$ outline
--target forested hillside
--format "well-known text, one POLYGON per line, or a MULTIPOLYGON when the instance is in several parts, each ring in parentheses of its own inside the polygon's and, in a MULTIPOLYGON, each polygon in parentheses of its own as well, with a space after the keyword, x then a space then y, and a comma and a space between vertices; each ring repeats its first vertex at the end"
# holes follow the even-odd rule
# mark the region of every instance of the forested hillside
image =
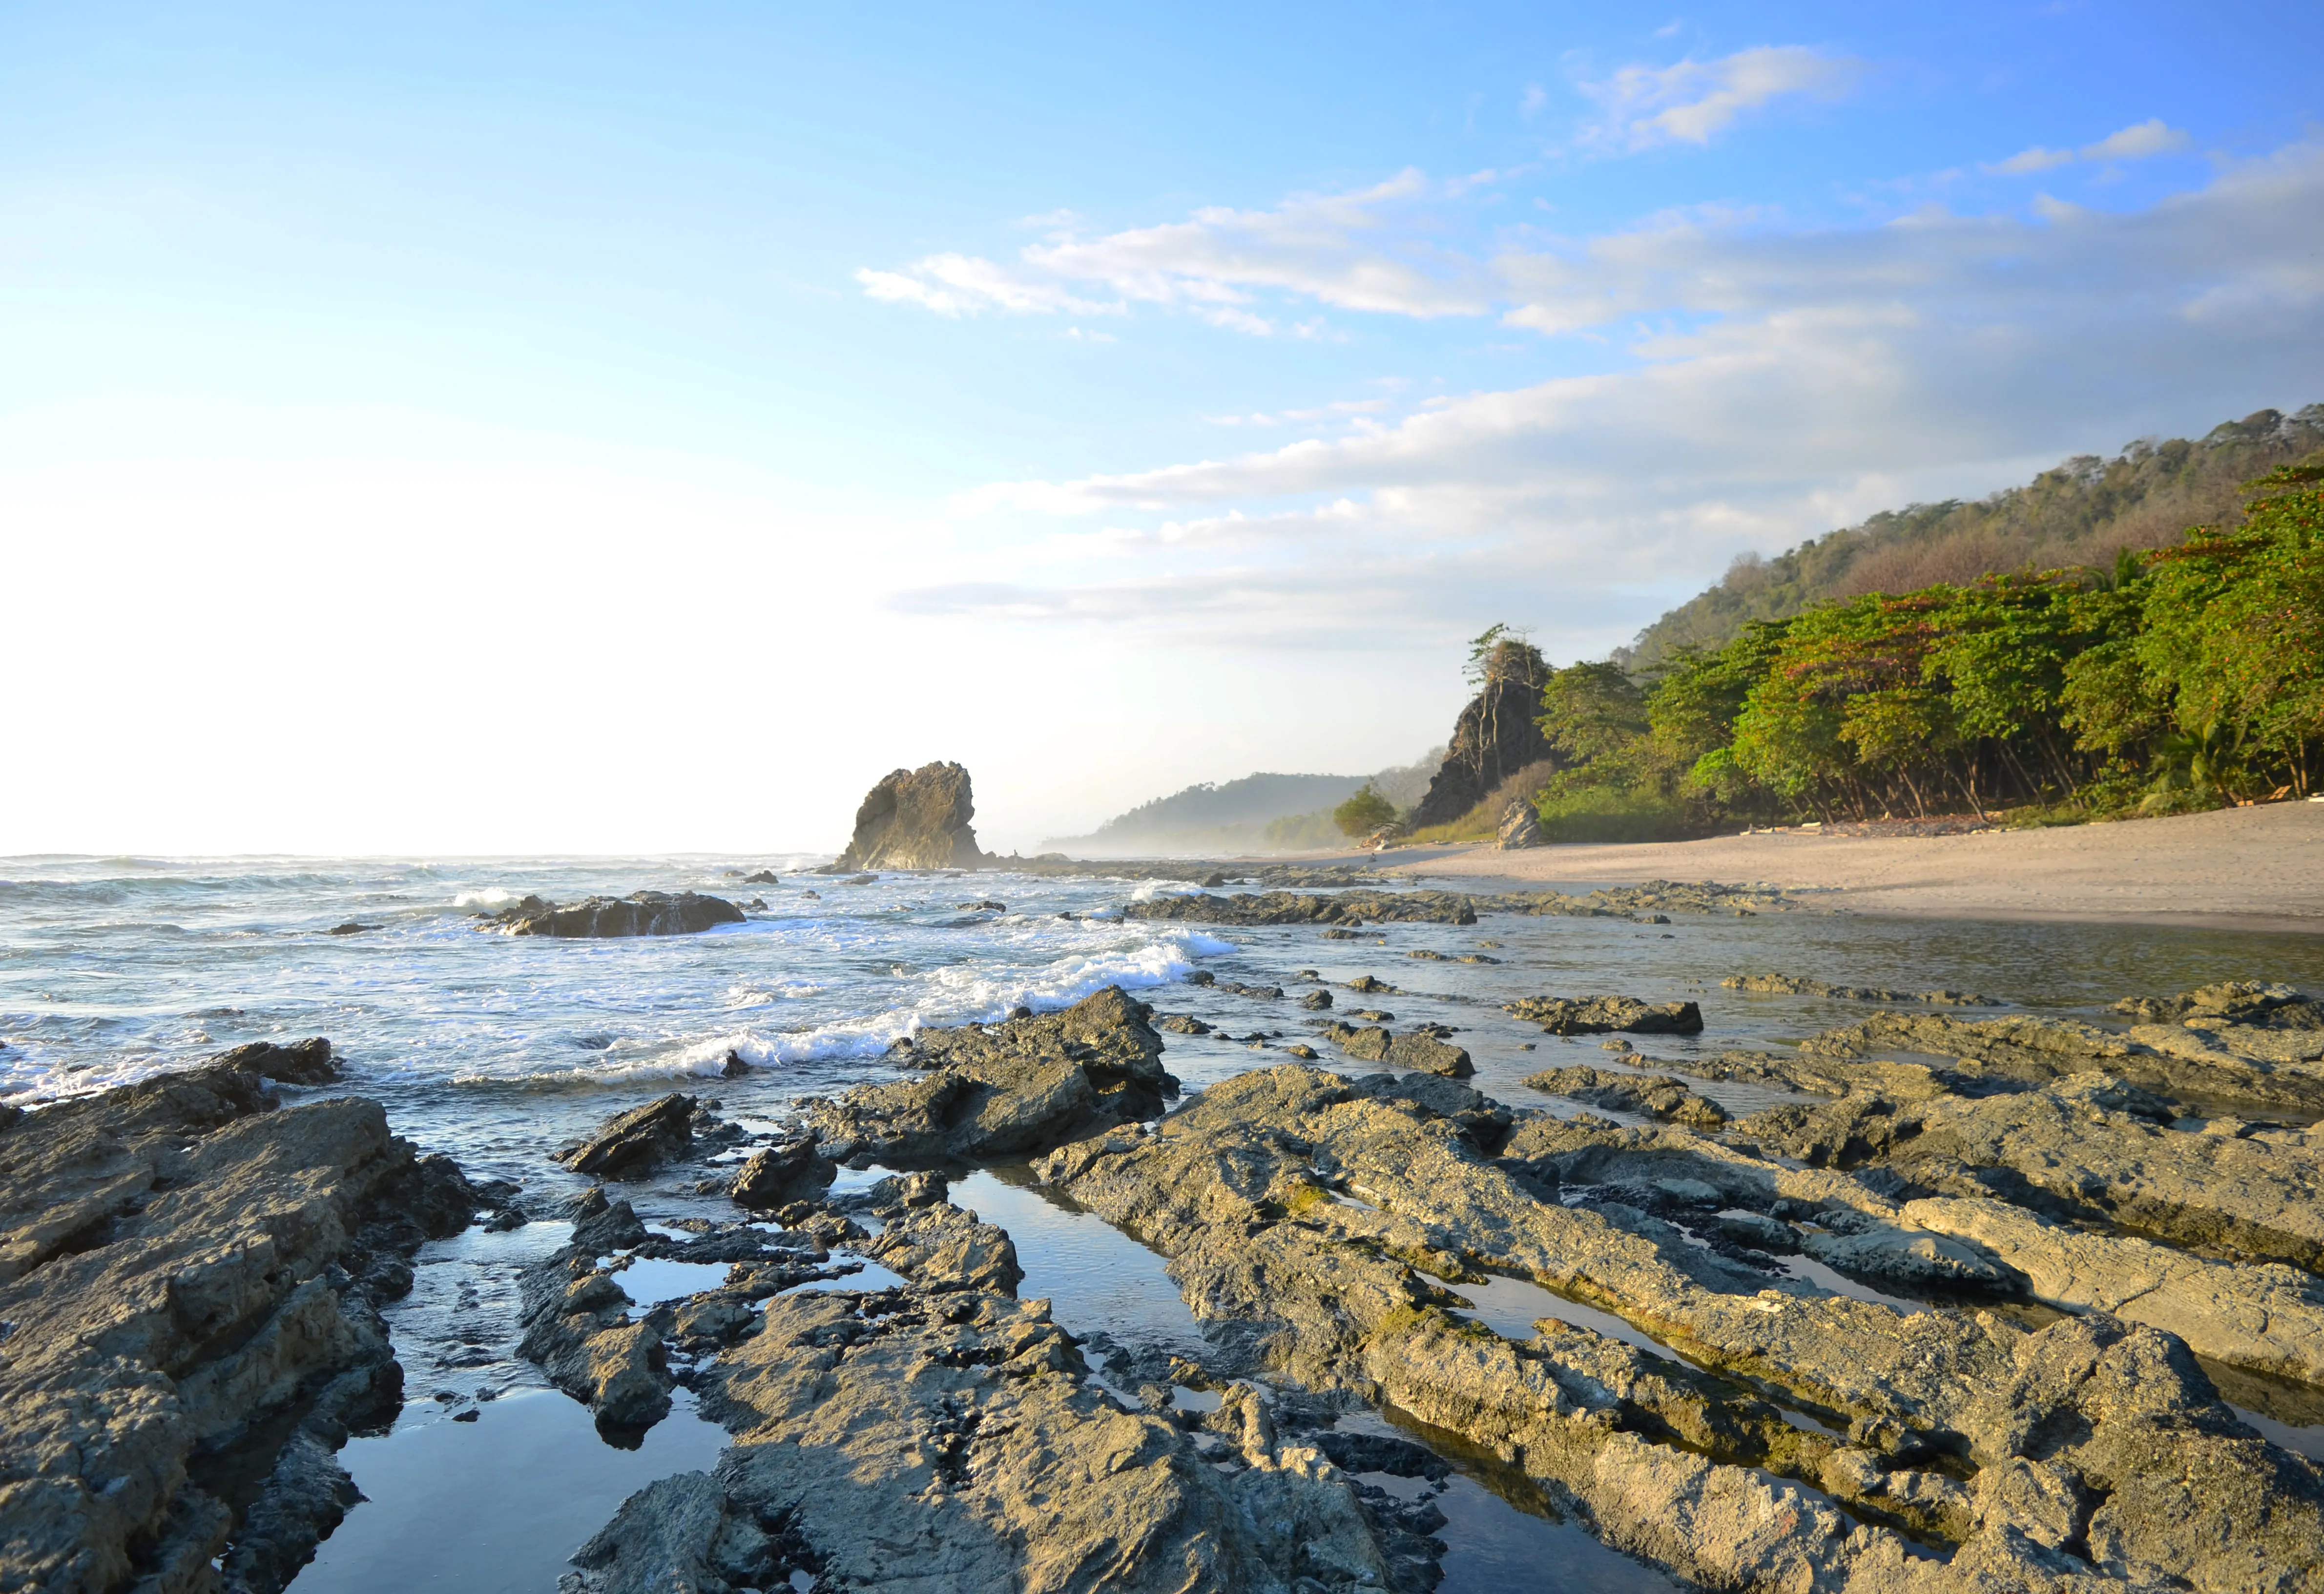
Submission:
MULTIPOLYGON (((2231 514, 2186 530, 2162 548, 2119 547, 2109 567, 2032 568, 1824 601, 1790 617, 1747 620, 1721 646, 1672 648, 1650 674, 1611 662, 1556 670, 1543 690, 1541 727, 1562 764, 1535 800, 1553 839, 1650 839, 1702 833, 1742 820, 1973 812, 2033 820, 2176 811, 2314 792, 2324 772, 2324 449, 2246 485, 2231 514)), ((2312 409, 2289 425, 2313 426, 2312 409)))
POLYGON ((1634 672, 1655 669, 1683 647, 1718 649, 1737 637, 1749 621, 1788 619, 1821 601, 1969 582, 1996 572, 2072 566, 2112 568, 2119 550, 2149 551, 2176 543, 2187 526, 2202 523, 2230 528, 2241 519, 2240 485, 2324 446, 2324 404, 2310 404, 2290 417, 2272 409, 2219 425, 2200 440, 2133 442, 2111 460, 2087 455, 2068 459, 2028 484, 1974 502, 1950 501, 1886 512, 1766 560, 1753 554, 1738 561, 1721 582, 1655 621, 1612 661, 1634 672))

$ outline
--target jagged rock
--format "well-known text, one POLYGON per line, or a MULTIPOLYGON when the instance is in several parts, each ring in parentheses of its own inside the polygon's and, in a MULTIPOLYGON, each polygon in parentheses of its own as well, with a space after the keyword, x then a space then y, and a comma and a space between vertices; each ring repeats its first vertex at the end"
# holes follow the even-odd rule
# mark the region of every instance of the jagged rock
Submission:
POLYGON ((2274 1029, 2324 1030, 2324 1006, 2289 985, 2227 980, 2167 998, 2126 998, 2113 1005, 2113 1011, 2152 1024, 2209 1020, 2274 1029))
POLYGON ((1540 696, 1550 672, 1537 651, 1518 642, 1496 653, 1489 663, 1487 681, 1457 717, 1445 758, 1412 817, 1413 825, 1423 828, 1461 820, 1505 780, 1528 765, 1556 758, 1539 728, 1540 696))
POLYGON ((672 1385, 660 1329, 653 1322, 631 1321, 627 1310, 632 1303, 613 1271, 598 1268, 597 1258, 610 1251, 642 1244, 649 1236, 628 1201, 608 1202, 601 1191, 593 1189, 576 1204, 575 1233, 568 1246, 525 1269, 520 1280, 521 1355, 540 1366, 557 1386, 594 1410, 601 1428, 615 1433, 641 1432, 667 1415, 672 1385))
POLYGON ((1701 1033, 1703 1024, 1698 1005, 1691 1001, 1654 1004, 1623 996, 1598 996, 1575 998, 1529 997, 1504 1005, 1504 1010, 1524 1020, 1539 1024, 1545 1032, 1563 1035, 1611 1033, 1693 1034, 1701 1033))
POLYGON ((1396 1067, 1416 1070, 1452 1080, 1466 1080, 1475 1072, 1470 1054, 1462 1048, 1449 1044, 1434 1035, 1417 1031, 1395 1037, 1388 1046, 1385 1060, 1396 1067))
POLYGON ((2169 1331, 2206 1358, 2324 1386, 2324 1287, 2314 1276, 2284 1265, 2213 1263, 2133 1237, 2098 1235, 2061 1228, 1999 1200, 1938 1198, 1913 1200, 1904 1207, 1904 1218, 1923 1229, 1971 1242, 2024 1279, 2028 1294, 2045 1304, 2072 1311, 2099 1311, 2169 1331))
POLYGON ((931 763, 916 771, 894 770, 873 786, 859 808, 851 841, 839 858, 818 873, 846 874, 870 869, 975 868, 986 863, 970 822, 973 815, 970 775, 958 763, 931 763))
POLYGON ((352 1423, 374 1422, 397 1407, 401 1378, 375 1307, 410 1279, 407 1246, 466 1227, 475 1199, 455 1167, 391 1135, 378 1103, 346 1097, 281 1107, 265 1089, 269 1078, 322 1083, 330 1065, 327 1042, 242 1047, 204 1066, 26 1114, 0 1135, 0 1587, 91 1594, 121 1588, 279 1590, 355 1497, 333 1455, 352 1423), (240 1446, 251 1454, 253 1492, 229 1506, 188 1478, 196 1453, 240 1446))
POLYGON ((1388 1029, 1378 1025, 1358 1026, 1335 1021, 1323 1026, 1319 1032, 1349 1056, 1360 1061, 1378 1062, 1387 1061, 1395 1038, 1388 1029))
POLYGON ((1499 849, 1508 850, 1538 848, 1548 844, 1548 838, 1540 825, 1538 812, 1530 802, 1512 802, 1505 812, 1499 828, 1496 845, 1499 849))
POLYGON ((1310 1010, 1328 1010, 1333 1006, 1333 999, 1330 991, 1319 988, 1302 997, 1299 1006, 1310 1010))
POLYGON ((837 1099, 807 1103, 807 1113, 826 1155, 840 1163, 867 1157, 892 1165, 955 1163, 1025 1154, 1103 1126, 1158 1117, 1177 1085, 1161 1065, 1162 1043, 1148 1022, 1148 1010, 1114 986, 1060 1012, 984 1025, 925 1031, 893 1048, 891 1057, 927 1076, 898 1084, 858 1087, 837 1099))
POLYGON ((1678 1080, 1665 1076, 1647 1076, 1609 1072, 1584 1065, 1547 1070, 1528 1076, 1524 1082, 1533 1089, 1609 1110, 1632 1113, 1707 1130, 1723 1126, 1728 1116, 1717 1103, 1695 1094, 1678 1080))
POLYGON ((2324 1031, 2205 1020, 2198 1015, 2175 1024, 2144 1024, 2126 1035, 2087 1024, 2019 1015, 1969 1023, 1937 1015, 1885 1015, 1809 1038, 1799 1049, 1802 1059, 1842 1063, 1894 1051, 1952 1058, 1959 1076, 1999 1086, 2039 1087, 2072 1075, 2100 1071, 2171 1099, 2195 1116, 2208 1116, 2219 1105, 2262 1112, 2294 1111, 2309 1117, 2324 1116, 2324 1073, 2302 1065, 2324 1057, 2324 1031))
POLYGON ((1812 1163, 1844 1167, 1877 1162, 1925 1192, 1997 1197, 2058 1219, 2115 1224, 2205 1253, 2255 1261, 2278 1261, 2324 1273, 2323 1145, 2186 1132, 2167 1126, 2168 1108, 2138 1089, 2102 1073, 2061 1080, 2053 1089, 2007 1093, 1969 1102, 1941 1097, 1908 1103, 1859 1096, 1814 1109, 1780 1108, 1739 1121, 1738 1131, 1812 1163))
POLYGON ((2032 1333, 1989 1313, 1900 1312, 1729 1263, 1638 1209, 1545 1200, 1512 1160, 1560 1144, 1636 1179, 1689 1157, 1737 1190, 1757 1182, 1837 1197, 1848 1181, 1751 1161, 1678 1130, 1601 1131, 1529 1118, 1497 1162, 1445 1123, 1310 1070, 1285 1067, 1213 1084, 1157 1136, 1108 1135, 1065 1146, 1035 1164, 1039 1175, 1161 1250, 1221 1349, 1319 1388, 1343 1387, 1461 1433, 1578 1500, 1600 1537, 1703 1586, 1879 1591, 2087 1588, 2172 1582, 2214 1590, 2282 1589, 2324 1535, 2324 1493, 2316 1469, 2243 1429, 2178 1339, 2105 1318, 2069 1319, 2032 1333), (1463 1277, 1482 1267, 1535 1278, 1682 1347, 1701 1370, 1548 1319, 1530 1341, 1507 1341, 1451 1317, 1463 1277), (1916 1561, 1891 1525, 1959 1545, 1949 1562, 1916 1561), (1761 1390, 1846 1434, 1787 1424, 1761 1390), (1339 1180, 1367 1206, 1326 1200, 1323 1177, 1339 1180), (1789 1477, 1831 1496, 1854 1515, 1783 1482, 1789 1477))
POLYGON ((1730 976, 1721 979, 1721 987, 1752 995, 1804 995, 1828 998, 1885 1003, 1916 1003, 1932 1006, 1998 1006, 1990 997, 1945 989, 1913 993, 1882 988, 1841 986, 1793 976, 1774 975, 1730 976))
MULTIPOLYGON (((763 1328, 722 1354, 702 1379, 702 1408, 737 1437, 717 1476, 723 1504, 696 1485, 684 1489, 687 1533, 615 1589, 673 1589, 687 1566, 717 1569, 697 1546, 716 1541, 708 1524, 778 1513, 824 1586, 1025 1590, 1029 1594, 1231 1589, 1259 1594, 1383 1587, 1387 1568, 1343 1476, 1313 1449, 1276 1437, 1250 1390, 1231 1391, 1204 1428, 1233 1442, 1231 1469, 1206 1465, 1178 1425, 1160 1414, 1127 1412, 1090 1385, 1073 1340, 1047 1320, 1046 1302, 1019 1303, 991 1265, 1007 1237, 946 1206, 897 1209, 886 1259, 912 1283, 901 1301, 832 1292, 799 1293, 770 1300, 763 1328)), ((656 1529, 643 1521, 615 1535, 626 1546, 652 1543, 656 1529)))
POLYGON ((729 1594, 737 1589, 763 1589, 789 1571, 774 1543, 749 1512, 735 1506, 710 1474, 690 1471, 660 1479, 628 1497, 614 1519, 574 1553, 571 1562, 580 1570, 558 1579, 559 1594, 729 1594))
POLYGON ((584 1141, 553 1153, 553 1159, 585 1177, 631 1180, 647 1177, 664 1163, 683 1159, 693 1151, 693 1124, 699 1103, 691 1096, 673 1093, 611 1117, 584 1141))
POLYGON ((500 913, 480 916, 509 935, 567 938, 606 938, 693 934, 723 923, 745 922, 743 909, 724 899, 689 892, 675 894, 642 890, 625 898, 593 897, 564 908, 533 895, 500 913))
POLYGON ((836 1163, 819 1154, 816 1139, 811 1135, 758 1150, 742 1165, 731 1182, 729 1193, 737 1203, 750 1209, 774 1209, 813 1196, 832 1182, 836 1172, 836 1163))
POLYGON ((762 869, 743 876, 743 883, 773 885, 780 884, 779 878, 772 870, 762 869))

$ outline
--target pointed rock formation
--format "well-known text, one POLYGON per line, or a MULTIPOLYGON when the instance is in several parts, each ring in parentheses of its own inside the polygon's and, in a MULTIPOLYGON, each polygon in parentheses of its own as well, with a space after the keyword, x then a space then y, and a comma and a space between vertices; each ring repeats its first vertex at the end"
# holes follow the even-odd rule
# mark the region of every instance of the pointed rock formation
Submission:
POLYGON ((874 785, 858 810, 852 841, 837 861, 819 873, 850 873, 868 869, 904 869, 981 867, 986 862, 970 823, 973 813, 970 774, 959 764, 939 761, 913 771, 895 770, 874 785))
POLYGON ((1503 641, 1484 661, 1485 678, 1481 689, 1459 715, 1446 756, 1410 821, 1415 829, 1463 819, 1503 781, 1531 765, 1556 756, 1538 728, 1542 691, 1551 672, 1538 651, 1523 642, 1503 641))

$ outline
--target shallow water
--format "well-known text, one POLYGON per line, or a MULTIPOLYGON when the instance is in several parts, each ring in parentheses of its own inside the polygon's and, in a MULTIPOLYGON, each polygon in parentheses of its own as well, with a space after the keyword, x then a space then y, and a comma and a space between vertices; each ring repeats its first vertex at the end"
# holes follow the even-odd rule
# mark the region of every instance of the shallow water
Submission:
POLYGON ((951 1182, 952 1202, 1009 1231, 1025 1274, 1019 1297, 1050 1300, 1052 1320, 1079 1337, 1102 1331, 1130 1348, 1148 1345, 1195 1358, 1204 1347, 1198 1325, 1157 1254, 1106 1221, 1035 1184, 1021 1167, 977 1172, 951 1182))
POLYGON ((429 1401, 413 1404, 389 1436, 352 1440, 339 1456, 365 1496, 295 1580, 300 1594, 393 1594, 412 1589, 438 1589, 469 1594, 539 1594, 554 1589, 570 1554, 604 1525, 628 1496, 660 1478, 713 1467, 727 1439, 723 1430, 696 1415, 690 1394, 678 1390, 670 1416, 649 1431, 634 1450, 601 1443, 588 1410, 555 1390, 529 1387, 480 1406, 476 1422, 460 1423, 429 1401))
POLYGON ((1510 1594, 1514 1590, 1543 1590, 1546 1594, 1674 1594, 1680 1586, 1663 1573, 1609 1549, 1557 1510, 1538 1485, 1461 1439, 1398 1411, 1387 1414, 1354 1413, 1335 1424, 1343 1432, 1376 1433, 1422 1443, 1455 1469, 1441 1487, 1378 1473, 1358 1477, 1406 1500, 1432 1499, 1448 1521, 1434 1535, 1448 1544, 1437 1594, 1510 1594))

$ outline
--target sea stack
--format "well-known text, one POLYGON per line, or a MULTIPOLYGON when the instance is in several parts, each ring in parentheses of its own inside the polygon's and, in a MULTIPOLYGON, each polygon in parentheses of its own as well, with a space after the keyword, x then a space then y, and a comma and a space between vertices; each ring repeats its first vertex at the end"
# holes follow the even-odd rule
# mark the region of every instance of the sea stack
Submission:
POLYGON ((897 769, 874 784, 860 807, 848 848, 823 872, 845 873, 867 869, 973 868, 986 864, 970 822, 974 813, 969 773, 957 763, 936 762, 914 771, 897 769))
POLYGON ((1484 658, 1481 688, 1458 717, 1445 758, 1410 821, 1414 829, 1452 822, 1463 817, 1508 777, 1533 764, 1556 756, 1537 726, 1542 690, 1551 672, 1538 651, 1520 640, 1504 639, 1484 658))

